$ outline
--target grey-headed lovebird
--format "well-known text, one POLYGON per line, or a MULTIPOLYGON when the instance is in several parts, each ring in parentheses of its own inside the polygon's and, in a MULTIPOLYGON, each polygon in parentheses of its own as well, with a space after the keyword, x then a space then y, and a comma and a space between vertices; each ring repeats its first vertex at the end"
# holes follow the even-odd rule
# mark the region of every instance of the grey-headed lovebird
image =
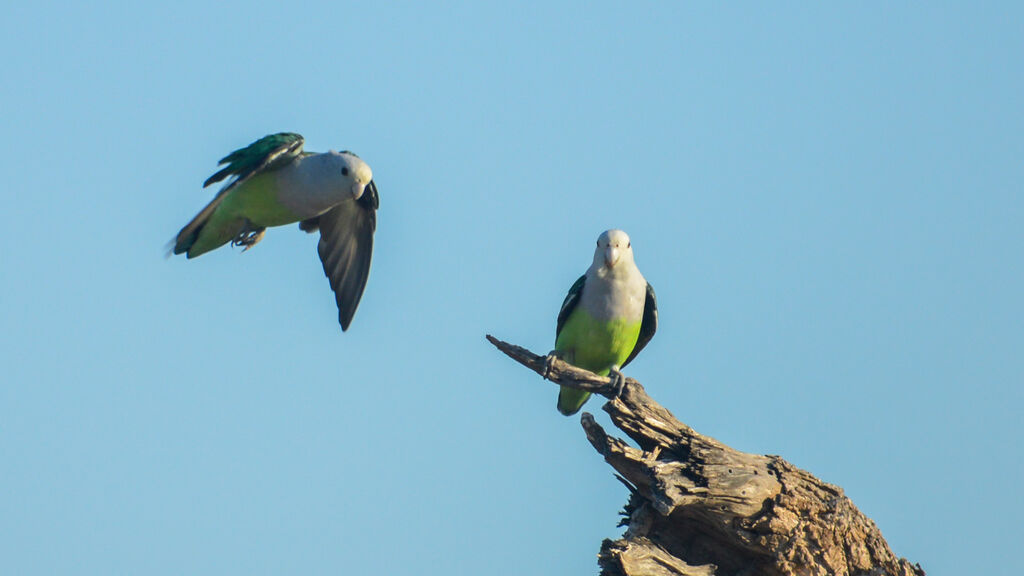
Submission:
POLYGON ((226 166, 204 182, 204 187, 231 177, 212 201, 179 232, 173 242, 173 253, 193 258, 228 243, 249 249, 262 239, 266 228, 298 222, 301 229, 310 232, 320 230, 318 252, 335 297, 342 329, 347 331, 364 290, 370 267, 379 198, 370 167, 356 155, 348 151, 317 153, 303 152, 303 137, 293 133, 280 133, 266 136, 226 156, 218 164, 226 166))
MULTIPOLYGON (((630 240, 626 233, 620 230, 609 230, 599 235, 591 266, 572 286, 562 305, 557 320, 555 349, 550 355, 600 375, 610 375, 616 382, 620 393, 625 380, 620 370, 632 361, 651 339, 657 328, 657 305, 654 291, 636 266, 630 240)), ((557 408, 564 416, 578 412, 591 393, 562 386, 558 397, 557 408)))

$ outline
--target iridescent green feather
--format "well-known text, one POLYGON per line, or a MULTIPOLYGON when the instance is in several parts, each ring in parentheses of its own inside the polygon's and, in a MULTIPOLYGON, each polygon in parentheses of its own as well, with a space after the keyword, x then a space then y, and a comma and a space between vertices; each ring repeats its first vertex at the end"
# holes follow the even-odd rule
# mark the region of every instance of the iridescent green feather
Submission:
POLYGON ((236 150, 219 161, 217 165, 229 165, 213 175, 204 182, 204 187, 220 181, 231 175, 237 176, 237 180, 242 180, 256 172, 273 170, 292 161, 301 155, 304 140, 301 135, 293 133, 278 133, 263 137, 244 148, 236 150))

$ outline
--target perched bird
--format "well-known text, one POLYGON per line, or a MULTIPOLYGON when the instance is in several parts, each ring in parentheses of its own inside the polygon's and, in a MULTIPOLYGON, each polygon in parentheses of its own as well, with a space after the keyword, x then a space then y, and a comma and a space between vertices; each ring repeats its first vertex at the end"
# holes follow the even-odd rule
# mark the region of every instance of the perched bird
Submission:
POLYGON ((298 222, 301 229, 308 232, 320 231, 318 251, 326 275, 335 294, 341 328, 347 331, 363 293, 370 267, 379 198, 370 167, 356 155, 348 151, 319 153, 303 152, 304 137, 293 133, 279 133, 266 136, 220 160, 219 165, 228 164, 204 182, 204 187, 231 177, 214 199, 179 232, 173 242, 173 253, 196 257, 230 242, 246 251, 262 239, 266 228, 298 222))
MULTIPOLYGON (((591 267, 572 286, 562 305, 557 321, 555 350, 548 355, 548 364, 555 357, 600 375, 609 375, 615 380, 620 394, 625 381, 620 369, 630 363, 653 337, 657 328, 657 309, 655 293, 637 268, 628 235, 620 230, 607 230, 599 236, 591 267)), ((559 393, 557 407, 560 412, 567 416, 578 412, 591 393, 562 386, 559 393)))

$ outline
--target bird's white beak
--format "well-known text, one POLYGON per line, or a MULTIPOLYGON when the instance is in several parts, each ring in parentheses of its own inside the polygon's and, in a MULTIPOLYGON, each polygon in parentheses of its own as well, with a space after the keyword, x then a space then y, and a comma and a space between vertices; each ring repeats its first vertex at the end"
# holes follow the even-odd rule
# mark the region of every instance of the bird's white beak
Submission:
POLYGON ((618 247, 612 246, 610 245, 605 248, 604 255, 604 260, 606 265, 609 269, 614 267, 617 263, 619 259, 620 255, 620 251, 618 247))
POLYGON ((370 168, 367 164, 360 162, 355 166, 354 170, 352 194, 354 199, 359 199, 365 191, 365 188, 372 179, 372 172, 370 168))
POLYGON ((365 184, 356 181, 352 187, 352 194, 353 198, 358 200, 364 192, 365 188, 365 184))

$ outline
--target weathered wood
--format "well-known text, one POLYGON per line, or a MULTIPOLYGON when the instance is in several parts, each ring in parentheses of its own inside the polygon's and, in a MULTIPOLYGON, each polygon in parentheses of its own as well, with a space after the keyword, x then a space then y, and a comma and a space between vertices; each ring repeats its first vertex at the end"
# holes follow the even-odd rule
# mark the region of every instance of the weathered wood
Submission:
MULTIPOLYGON (((697 433, 648 396, 640 383, 629 377, 619 398, 611 380, 555 359, 547 376, 554 383, 609 397, 603 408, 617 427, 636 443, 636 448, 622 439, 609 436, 589 413, 580 419, 588 440, 631 488, 632 496, 625 509, 627 529, 621 539, 602 543, 599 561, 604 576, 744 576, 753 575, 786 576, 864 575, 925 576, 922 568, 894 555, 873 522, 859 511, 839 488, 824 482, 777 456, 741 453, 710 437, 697 433)), ((544 376, 546 358, 487 335, 489 341, 519 363, 544 376)))

